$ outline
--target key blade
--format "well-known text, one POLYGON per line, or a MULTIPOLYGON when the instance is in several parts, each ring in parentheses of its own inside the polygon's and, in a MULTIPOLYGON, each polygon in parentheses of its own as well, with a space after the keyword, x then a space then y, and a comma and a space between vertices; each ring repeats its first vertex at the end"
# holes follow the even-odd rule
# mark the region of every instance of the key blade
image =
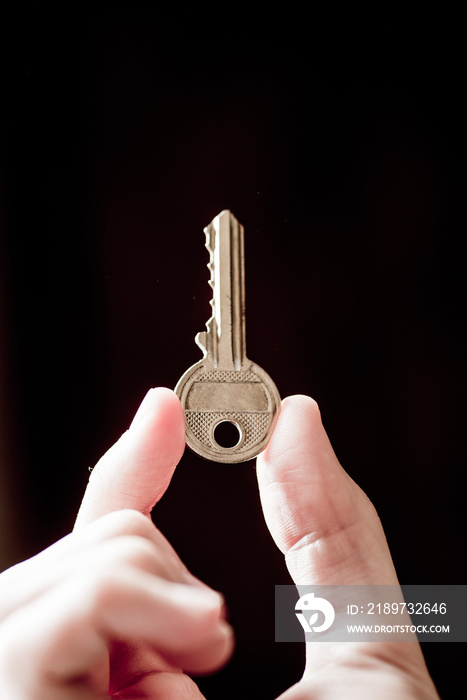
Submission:
POLYGON ((225 368, 240 369, 246 357, 245 328, 244 248, 244 229, 232 213, 228 210, 223 210, 204 230, 206 237, 206 247, 211 255, 208 265, 211 275, 209 282, 213 290, 212 306, 213 314, 206 324, 207 332, 197 334, 196 343, 210 359, 215 367, 221 364, 225 368))

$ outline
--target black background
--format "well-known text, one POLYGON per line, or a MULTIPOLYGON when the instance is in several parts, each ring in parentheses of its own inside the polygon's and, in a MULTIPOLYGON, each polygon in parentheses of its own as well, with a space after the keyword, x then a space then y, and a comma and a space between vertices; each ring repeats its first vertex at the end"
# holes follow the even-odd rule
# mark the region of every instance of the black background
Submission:
MULTIPOLYGON (((210 314, 203 227, 223 208, 230 208, 245 227, 248 355, 274 377, 282 396, 304 392, 318 399, 329 436, 344 467, 369 495, 380 513, 402 583, 465 583, 466 348, 465 303, 466 161, 465 52, 456 17, 407 16, 319 14, 252 17, 237 10, 235 15, 163 17, 159 11, 72 12, 4 17, 1 27, 0 203, 10 390, 7 427, 16 444, 11 497, 16 546, 10 557, 29 556, 70 530, 88 475, 87 469, 125 429, 149 386, 174 386, 185 369, 201 357, 193 339, 210 314)), ((238 639, 236 657, 222 673, 200 682, 207 697, 275 697, 300 676, 303 648, 273 643, 273 585, 290 582, 261 517, 253 464, 223 467, 187 453, 153 518, 195 573, 225 594, 238 639)), ((463 677, 461 644, 425 644, 426 659, 443 698, 457 698, 463 677)))

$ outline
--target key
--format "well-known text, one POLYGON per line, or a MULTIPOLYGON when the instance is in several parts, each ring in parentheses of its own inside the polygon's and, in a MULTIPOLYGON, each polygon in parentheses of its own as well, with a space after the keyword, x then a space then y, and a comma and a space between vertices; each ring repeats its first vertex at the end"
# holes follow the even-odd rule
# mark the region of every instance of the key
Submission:
POLYGON ((264 370, 247 358, 245 338, 244 245, 244 229, 230 211, 224 210, 205 228, 206 246, 210 254, 209 268, 211 272, 210 284, 213 291, 211 303, 212 315, 206 324, 207 331, 196 334, 195 342, 203 350, 203 358, 186 371, 177 384, 175 390, 182 403, 185 415, 187 445, 195 452, 205 458, 219 463, 239 463, 253 458, 265 449, 280 408, 280 396, 274 382, 264 370))

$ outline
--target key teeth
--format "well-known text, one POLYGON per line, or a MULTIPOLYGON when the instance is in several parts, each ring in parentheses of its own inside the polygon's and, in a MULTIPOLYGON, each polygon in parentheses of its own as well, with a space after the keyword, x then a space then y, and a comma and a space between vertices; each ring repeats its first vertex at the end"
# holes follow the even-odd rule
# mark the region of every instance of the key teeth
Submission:
MULTIPOLYGON (((206 236, 205 245, 209 253, 209 262, 206 264, 210 273, 210 278, 207 282, 214 292, 215 281, 214 283, 215 274, 214 257, 213 242, 213 238, 215 235, 215 230, 212 224, 204 228, 205 238, 206 236)), ((212 297, 209 302, 213 310, 213 314, 206 324, 209 333, 210 332, 212 323, 214 316, 214 298, 212 297)), ((206 343, 207 341, 200 338, 200 341, 196 340, 197 344, 207 353, 207 347, 206 343)))
POLYGON ((216 231, 213 230, 212 224, 204 229, 205 237, 206 237, 205 244, 205 245, 211 256, 211 260, 212 262, 213 252, 213 247, 211 243, 212 233, 216 231))
POLYGON ((213 251, 210 246, 210 237, 206 236, 206 247, 208 250, 210 254, 210 258, 208 263, 207 264, 208 269, 210 273, 210 278, 208 282, 212 289, 214 288, 214 255, 213 251))
MULTIPOLYGON (((207 330, 207 334, 212 334, 216 332, 216 330, 214 326, 215 322, 214 316, 210 316, 212 317, 207 321, 206 326, 207 330)), ((213 301, 209 302, 213 305, 213 301)))
POLYGON ((202 351, 203 353, 203 357, 206 357, 207 353, 207 333, 203 331, 204 332, 199 332, 195 337, 195 341, 198 346, 202 351))
MULTIPOLYGON (((198 346, 203 352, 203 358, 206 358, 210 351, 212 352, 212 339, 216 331, 215 320, 213 315, 206 323, 206 331, 200 332, 195 336, 195 341, 198 346)), ((210 302, 211 304, 214 302, 210 302)))

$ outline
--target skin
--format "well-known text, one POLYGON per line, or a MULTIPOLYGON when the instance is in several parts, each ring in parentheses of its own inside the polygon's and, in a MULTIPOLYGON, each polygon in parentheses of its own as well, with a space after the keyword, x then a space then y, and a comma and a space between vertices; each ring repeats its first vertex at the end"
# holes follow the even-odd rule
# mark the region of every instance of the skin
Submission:
MULTIPOLYGON (((72 533, 36 556, 8 570, 0 576, 0 696, 18 700, 91 700, 115 698, 198 700, 203 697, 188 673, 212 672, 227 662, 233 652, 233 631, 225 620, 222 596, 191 575, 148 516, 165 491, 185 448, 183 412, 176 396, 168 389, 153 389, 146 395, 129 429, 94 468, 72 533)), ((397 579, 380 521, 370 501, 339 465, 323 427, 317 405, 310 397, 297 396, 286 399, 268 448, 257 459, 258 480, 265 520, 296 584, 397 584, 397 579)), ((439 697, 431 681, 418 643, 308 643, 305 672, 300 682, 280 696, 280 700, 416 699, 431 700, 439 697)))

